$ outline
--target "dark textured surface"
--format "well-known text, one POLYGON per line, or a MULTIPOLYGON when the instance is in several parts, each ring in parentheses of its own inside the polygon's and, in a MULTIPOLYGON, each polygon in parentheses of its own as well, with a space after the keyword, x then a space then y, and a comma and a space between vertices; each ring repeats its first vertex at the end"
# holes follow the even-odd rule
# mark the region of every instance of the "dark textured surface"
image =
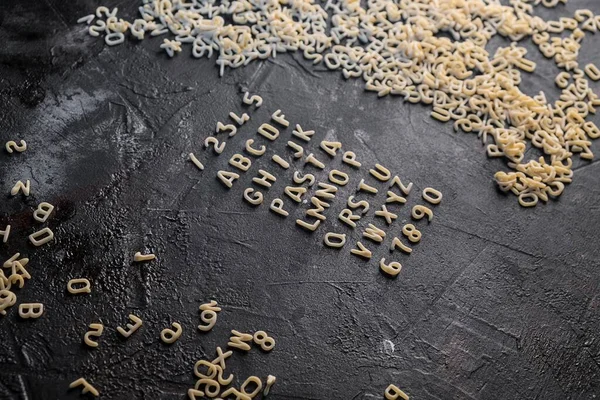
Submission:
MULTIPOLYGON (((478 138, 433 121, 425 108, 364 92, 360 81, 344 81, 338 72, 321 72, 295 55, 249 65, 220 79, 213 60, 193 60, 186 53, 170 61, 158 48, 161 38, 111 48, 88 36, 75 20, 96 8, 99 2, 44 1, 0 2, 0 141, 25 139, 31 148, 24 154, 0 154, 0 228, 9 222, 15 231, 0 251, 3 260, 18 251, 29 256, 32 279, 17 294, 19 302, 40 301, 46 304, 46 315, 35 321, 19 321, 16 305, 0 322, 0 399, 79 399, 79 391, 66 391, 70 382, 83 375, 108 399, 182 399, 194 382, 192 367, 197 358, 214 356, 216 346, 225 347, 231 329, 245 331, 266 330, 278 340, 272 353, 235 354, 227 363, 238 385, 249 375, 277 375, 272 399, 380 399, 387 384, 395 383, 416 399, 600 399, 600 233, 600 162, 577 163, 574 181, 559 200, 527 210, 496 190, 491 177, 504 163, 487 159, 478 138), (329 209, 327 223, 311 236, 293 224, 308 206, 295 207, 286 220, 268 211, 267 203, 255 209, 243 201, 242 192, 261 167, 277 174, 278 182, 264 195, 269 202, 291 182, 292 171, 279 170, 269 159, 274 152, 292 160, 285 143, 292 136, 289 128, 228 192, 214 177, 250 136, 256 139, 256 128, 280 108, 291 122, 318 131, 309 147, 323 160, 328 158, 316 147, 322 138, 336 138, 360 156, 363 166, 329 209), (361 230, 348 230, 335 217, 357 182, 378 161, 415 185, 407 205, 393 208, 400 214, 382 246, 369 245, 375 256, 368 263, 348 253, 361 230), (411 256, 389 254, 387 247, 427 185, 440 189, 445 194, 432 223, 417 222, 424 237, 411 256), (220 158, 202 150, 202 141, 230 111, 243 112, 240 92, 246 88, 263 96, 265 103, 229 143, 220 158), (40 249, 31 248, 25 237, 36 229, 31 212, 41 200, 58 206, 49 222, 57 241, 40 249), (214 298, 224 307, 212 332, 198 333, 198 305, 214 298), (80 344, 88 323, 102 321, 107 328, 98 348, 92 351, 80 344), (131 311, 143 318, 145 326, 127 341, 120 340, 114 327, 125 324, 131 311), (95 288, 90 296, 68 296, 64 288, 68 279, 88 276, 95 288), (350 234, 350 243, 340 252, 321 246, 324 233, 331 230, 350 234), (389 280, 378 271, 377 262, 381 256, 404 263, 399 279, 389 280), (168 347, 159 341, 159 332, 176 320, 185 327, 178 343, 168 347), (19 178, 32 180, 31 197, 7 197, 11 187, 19 178), (158 261, 132 265, 131 256, 139 250, 156 252, 158 261), (205 162, 206 170, 200 173, 186 158, 191 150, 205 162)), ((546 61, 526 77, 525 92, 532 94, 544 88, 553 99, 556 67, 546 61)), ((600 12, 597 1, 576 1, 543 15, 561 17, 580 7, 600 12)), ((587 34, 580 63, 600 62, 597 40, 587 34)), ((134 17, 137 2, 114 2, 127 17, 134 17)), ((373 210, 385 201, 381 193, 370 201, 373 210)), ((372 212, 359 225, 372 222, 372 212)))

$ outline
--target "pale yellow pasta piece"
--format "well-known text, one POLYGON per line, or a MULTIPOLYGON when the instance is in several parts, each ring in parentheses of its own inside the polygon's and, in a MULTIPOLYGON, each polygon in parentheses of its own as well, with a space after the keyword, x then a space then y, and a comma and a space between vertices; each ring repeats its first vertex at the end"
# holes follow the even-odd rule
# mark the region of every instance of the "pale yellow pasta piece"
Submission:
POLYGON ((278 109, 278 110, 274 112, 271 116, 272 119, 279 124, 284 127, 289 127, 290 124, 288 120, 285 119, 285 115, 278 109))
POLYGON ((295 151, 293 155, 294 155, 295 158, 302 158, 304 154, 304 148, 296 143, 291 141, 287 141, 287 146, 291 148, 295 151))
POLYGON ((246 122, 250 120, 250 118, 248 114, 244 113, 240 116, 239 116, 233 112, 229 112, 229 117, 235 121, 238 125, 239 126, 241 126, 246 122))
POLYGON ((218 155, 222 154, 226 146, 226 142, 221 142, 216 138, 214 136, 210 136, 205 139, 204 144, 206 148, 210 147, 212 144, 214 152, 218 155))
POLYGON ((67 284, 67 288, 68 292, 72 294, 91 293, 91 285, 89 280, 85 278, 76 278, 78 279, 73 279, 69 280, 67 284), (82 285, 84 286, 77 287, 74 285, 82 285))
POLYGON ((80 378, 70 384, 68 388, 75 388, 79 386, 83 386, 82 392, 80 393, 85 394, 89 393, 96 397, 100 396, 99 395, 99 391, 90 384, 83 378, 80 378))
POLYGON ((388 181, 391 177, 391 172, 386 168, 379 164, 376 164, 374 169, 370 169, 369 171, 371 175, 372 175, 377 179, 383 182, 384 182, 388 181))
POLYGON ((377 194, 378 192, 378 190, 376 188, 365 183, 364 179, 361 179, 361 181, 359 183, 357 191, 363 191, 367 193, 373 194, 377 194))
POLYGON ((297 219, 296 222, 296 224, 312 232, 313 232, 317 229, 321 222, 320 220, 316 220, 314 223, 310 224, 307 222, 303 220, 297 219))
POLYGON ((324 238, 324 242, 328 247, 337 248, 341 248, 345 245, 346 241, 346 234, 342 234, 330 232, 329 232, 325 234, 324 238))
POLYGON ((252 164, 251 160, 249 158, 245 157, 238 153, 236 153, 230 158, 229 163, 231 165, 239 169, 244 172, 248 171, 252 164))
POLYGON ((266 381, 265 389, 263 391, 263 396, 268 396, 269 393, 271 388, 276 382, 276 377, 272 375, 268 375, 266 381))
POLYGON ((413 184, 411 181, 408 185, 404 185, 401 180, 398 176, 394 176, 391 182, 390 187, 391 188, 395 185, 397 185, 406 197, 407 196, 408 196, 413 186, 413 184))
POLYGON ((301 198, 307 191, 307 189, 303 187, 300 187, 286 186, 285 190, 284 188, 284 193, 293 200, 299 203, 302 201, 301 198))
POLYGON ((134 255, 134 262, 142 262, 151 261, 156 259, 156 255, 151 253, 147 254, 143 254, 140 252, 136 252, 134 255))
POLYGON ((385 392, 385 396, 386 400, 396 400, 398 399, 409 400, 409 396, 393 384, 391 384, 386 388, 385 392))
POLYGON ((103 334, 104 328, 103 324, 99 323, 91 323, 89 326, 89 330, 85 333, 84 338, 84 342, 86 345, 90 347, 95 348, 99 346, 98 342, 91 339, 91 337, 95 337, 98 338, 103 334))
POLYGON ((351 253, 369 260, 372 256, 372 255, 371 251, 364 246, 361 242, 357 242, 356 245, 358 249, 353 248, 351 249, 351 253))
POLYGON ((51 229, 46 227, 41 230, 29 235, 29 239, 32 244, 37 247, 41 246, 50 242, 50 241, 54 239, 54 234, 51 229))
POLYGON ((305 162, 305 164, 310 164, 320 169, 324 169, 325 168, 325 164, 324 164, 315 157, 313 153, 311 153, 306 157, 305 162))
POLYGON ((199 325, 198 329, 203 332, 208 332, 213 328, 216 323, 217 319, 217 312, 221 312, 221 308, 217 306, 217 302, 211 299, 210 303, 207 303, 200 305, 199 309, 201 312, 200 318, 206 325, 199 325))
POLYGON ((307 142, 309 142, 311 139, 315 132, 314 130, 306 130, 308 131, 303 130, 301 126, 298 124, 296 124, 296 128, 293 130, 292 134, 297 137, 307 142))
POLYGON ((351 227, 354 228, 357 226, 355 221, 357 221, 361 219, 360 215, 354 215, 350 209, 344 209, 340 212, 339 217, 339 219, 351 227))
POLYGON ((27 144, 24 140, 20 140, 20 144, 17 144, 14 140, 13 142, 12 140, 7 142, 5 146, 6 150, 9 154, 11 154, 15 151, 19 153, 21 153, 27 150, 27 144))
POLYGON ((355 153, 351 151, 347 151, 343 154, 342 161, 345 163, 354 167, 359 168, 360 168, 362 164, 361 163, 357 161, 357 158, 355 153))
POLYGON ((217 174, 217 176, 222 183, 228 188, 232 187, 235 180, 239 179, 240 175, 229 171, 223 170, 219 170, 217 174))
POLYGON ((243 196, 246 201, 252 205, 257 206, 263 203, 264 198, 263 194, 259 191, 255 191, 253 188, 246 188, 244 191, 243 196))
POLYGON ((376 211, 374 215, 384 218, 387 224, 391 225, 394 220, 398 218, 398 215, 391 212, 386 209, 388 208, 384 205, 382 205, 380 210, 376 211))
POLYGON ((231 332, 233 336, 231 336, 227 345, 230 347, 244 351, 251 351, 251 346, 247 343, 251 343, 253 339, 253 335, 239 332, 233 329, 231 332))
POLYGON ((308 180, 308 187, 312 186, 315 182, 315 177, 314 175, 309 173, 302 175, 297 171, 295 171, 293 177, 294 182, 299 185, 302 184, 308 180))
POLYGON ((279 136, 280 133, 278 129, 271 125, 267 123, 263 123, 258 129, 258 134, 259 134, 271 141, 275 141, 279 136))
POLYGON ((325 202, 321 200, 317 197, 312 197, 311 202, 314 207, 315 208, 311 208, 306 211, 306 215, 314 217, 322 221, 326 221, 326 216, 322 214, 325 210, 325 209, 330 207, 330 204, 325 202))
POLYGON ((178 340, 182 334, 182 328, 180 324, 176 322, 175 322, 171 324, 174 329, 172 329, 166 328, 161 331, 160 336, 161 340, 165 343, 167 344, 171 344, 178 340))
POLYGON ((280 166, 285 169, 288 169, 290 166, 290 164, 285 160, 278 155, 273 155, 272 158, 272 160, 280 166))
POLYGON ((254 139, 248 139, 245 143, 245 150, 250 154, 259 157, 263 155, 266 151, 266 146, 262 145, 257 149, 253 147, 252 146, 254 142, 254 139))
POLYGON ((407 199, 391 191, 387 191, 386 203, 398 203, 402 204, 406 203, 407 199))
POLYGON ((439 204, 442 200, 442 193, 439 191, 429 187, 423 189, 422 195, 423 199, 424 199, 430 203, 435 205, 439 204))
POLYGON ((272 183, 276 182, 276 177, 268 172, 262 169, 259 169, 259 173, 261 177, 262 178, 255 177, 251 180, 255 183, 264 187, 269 188, 272 186, 272 183))
POLYGON ((398 262, 391 262, 387 264, 386 263, 385 258, 381 258, 379 265, 381 270, 385 273, 393 277, 397 276, 400 272, 402 268, 402 265, 398 262))
POLYGON ((41 303, 23 303, 19 305, 18 311, 20 318, 25 319, 31 319, 29 318, 37 319, 43 314, 44 310, 44 305, 41 303))
POLYGON ((0 230, 0 237, 2 237, 2 242, 5 243, 7 242, 10 234, 11 229, 11 225, 5 225, 7 226, 3 229, 5 230, 0 230))
POLYGON ((336 194, 338 190, 338 188, 332 185, 323 182, 319 182, 317 187, 322 188, 315 192, 315 196, 324 199, 334 199, 336 194))
POLYGON ((283 200, 279 198, 274 198, 276 199, 273 199, 270 205, 270 210, 286 218, 289 214, 289 212, 283 209, 283 204, 284 206, 283 200))
POLYGON ((217 356, 212 362, 212 364, 219 365, 224 371, 226 368, 226 359, 230 357, 234 353, 231 351, 223 352, 221 348, 219 347, 216 348, 217 356))
POLYGON ((189 153, 189 158, 196 167, 201 170, 204 170, 204 166, 193 153, 189 153))
POLYGON ((402 243, 398 237, 394 237, 390 247, 390 251, 394 251, 397 247, 398 248, 403 252, 408 254, 412 253, 412 249, 408 246, 402 243))
POLYGON ((42 223, 46 221, 54 209, 54 207, 51 203, 43 202, 38 205, 38 207, 34 211, 33 216, 36 221, 42 223))
POLYGON ((119 327, 116 328, 119 333, 124 337, 127 338, 129 337, 139 329, 142 325, 143 324, 141 319, 135 315, 133 314, 129 314, 129 319, 134 322, 132 323, 134 324, 128 323, 126 325, 126 329, 119 327))
POLYGON ((349 180, 349 175, 344 172, 340 171, 336 169, 334 169, 330 171, 329 175, 329 179, 331 182, 340 186, 344 186, 348 184, 349 180))
POLYGON ((253 376, 249 376, 244 382, 241 386, 240 388, 241 392, 248 396, 248 397, 253 398, 258 395, 262 389, 262 382, 259 377, 253 376), (253 391, 249 392, 248 393, 248 386, 252 385, 255 385, 255 389, 253 391))
POLYGON ((320 148, 328 154, 333 157, 335 157, 337 153, 338 150, 342 148, 342 143, 340 142, 335 142, 322 140, 320 144, 320 148))
POLYGON ((25 185, 22 181, 19 180, 13 187, 10 192, 12 196, 16 196, 19 192, 22 192, 24 196, 29 196, 30 194, 31 185, 30 180, 26 180, 26 181, 25 185))
POLYGON ((255 95, 250 96, 249 92, 245 92, 244 95, 243 99, 243 103, 247 105, 252 105, 254 104, 256 108, 258 108, 263 105, 263 100, 261 96, 255 95))
POLYGON ((588 77, 594 81, 596 81, 600 80, 600 70, 594 64, 590 63, 591 64, 587 64, 584 68, 585 73, 589 76, 588 77))
POLYGON ((275 341, 273 337, 268 336, 268 334, 264 331, 257 331, 253 336, 254 343, 255 343, 260 346, 263 351, 267 351, 268 352, 272 350, 275 346, 275 341))

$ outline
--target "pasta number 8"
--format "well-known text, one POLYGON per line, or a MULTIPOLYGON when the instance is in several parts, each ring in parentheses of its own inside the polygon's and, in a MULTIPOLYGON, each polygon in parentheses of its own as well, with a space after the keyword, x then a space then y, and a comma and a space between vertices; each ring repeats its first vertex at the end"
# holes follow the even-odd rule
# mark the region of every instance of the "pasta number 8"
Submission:
POLYGON ((414 225, 410 224, 406 224, 402 229, 402 233, 413 243, 418 243, 421 239, 422 234, 421 233, 414 225))

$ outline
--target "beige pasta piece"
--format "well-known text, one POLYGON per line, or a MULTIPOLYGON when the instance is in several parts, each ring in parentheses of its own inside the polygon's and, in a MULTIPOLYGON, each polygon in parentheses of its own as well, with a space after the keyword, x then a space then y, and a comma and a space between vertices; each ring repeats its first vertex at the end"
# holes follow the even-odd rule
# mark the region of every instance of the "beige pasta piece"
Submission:
POLYGON ((377 243, 379 243, 383 242, 384 238, 386 237, 386 233, 382 230, 376 226, 372 224, 368 224, 368 225, 363 233, 363 237, 367 238, 377 243))
POLYGON ((307 189, 303 187, 286 186, 285 190, 284 188, 284 193, 293 200, 299 203, 302 201, 301 199, 303 195, 307 192, 307 189))
POLYGON ((263 351, 271 351, 275 346, 275 342, 274 338, 270 337, 265 331, 258 331, 254 333, 253 339, 256 344, 260 346, 263 351))
POLYGON ((338 150, 342 148, 342 143, 340 142, 334 142, 322 140, 320 144, 320 148, 328 154, 333 157, 335 157, 337 153, 338 150))
POLYGON ((424 199, 430 203, 435 205, 439 204, 442 200, 442 193, 439 191, 429 187, 423 189, 422 195, 423 199, 424 199))
POLYGON ((129 314, 129 319, 134 322, 133 324, 129 323, 126 324, 126 329, 119 327, 116 328, 119 334, 120 333, 123 337, 127 338, 129 337, 139 329, 142 325, 142 321, 140 318, 133 314, 129 314))
POLYGON ((165 343, 167 344, 171 344, 178 340, 182 334, 182 328, 180 324, 176 322, 175 322, 171 324, 174 329, 172 329, 166 328, 161 331, 160 336, 161 340, 165 343))
POLYGON ((266 151, 266 146, 262 145, 257 149, 251 146, 255 143, 254 139, 248 139, 245 143, 245 150, 250 154, 254 156, 259 157, 263 155, 266 151))
POLYGON ((346 241, 346 235, 344 234, 335 233, 331 232, 329 232, 325 234, 324 238, 324 242, 328 247, 337 248, 341 248, 345 245, 346 241))
POLYGON ((363 215, 367 213, 370 207, 369 202, 365 200, 357 201, 359 202, 354 201, 355 197, 355 196, 352 195, 348 197, 347 202, 348 207, 352 209, 361 208, 361 214, 364 214, 363 215))
POLYGON ((51 203, 43 202, 38 205, 38 206, 36 210, 34 211, 33 216, 35 220, 41 223, 45 222, 48 218, 54 209, 54 207, 51 203))
POLYGON ((340 213, 338 217, 342 221, 352 228, 356 228, 356 226, 357 226, 355 221, 357 221, 361 219, 361 215, 354 215, 350 209, 343 209, 340 213))
POLYGON ((344 186, 348 184, 349 180, 349 175, 344 172, 340 171, 336 169, 334 169, 330 171, 329 175, 329 179, 331 182, 340 186, 344 186))
POLYGON ((219 304, 214 300, 209 301, 211 302, 200 305, 199 309, 201 312, 200 318, 206 325, 199 325, 198 328, 200 331, 207 332, 213 328, 216 323, 217 319, 217 312, 221 312, 221 308, 217 306, 219 304))
POLYGON ((290 124, 288 120, 285 119, 285 115, 283 114, 282 113, 280 109, 277 109, 271 116, 272 120, 284 127, 289 127, 290 124))
POLYGON ((260 191, 256 191, 252 188, 246 188, 244 191, 243 196, 246 201, 250 204, 256 206, 257 206, 263 203, 264 197, 262 193, 260 191))
POLYGON ((261 177, 262 178, 256 177, 255 177, 251 180, 255 183, 264 187, 269 188, 272 186, 272 183, 276 182, 276 177, 268 172, 262 169, 259 169, 259 173, 261 177))
POLYGON ((314 223, 310 224, 304 220, 298 219, 296 221, 296 224, 312 232, 313 232, 317 229, 321 222, 320 220, 316 220, 314 223))
POLYGON ((26 184, 23 184, 23 182, 19 180, 13 187, 10 192, 12 196, 16 196, 19 192, 22 192, 24 196, 29 196, 30 194, 30 189, 31 187, 30 180, 26 180, 26 184))
POLYGON ((258 134, 259 134, 271 141, 275 141, 279 136, 280 133, 278 129, 271 125, 267 123, 263 123, 258 129, 258 134))
POLYGON ((342 161, 345 163, 354 167, 359 168, 360 168, 362 164, 361 163, 357 161, 357 157, 355 153, 351 151, 347 151, 343 154, 342 161))
POLYGON ((84 343, 88 346, 94 348, 95 348, 99 346, 98 342, 91 339, 91 337, 94 337, 99 338, 103 333, 104 328, 103 324, 99 323, 91 323, 89 326, 89 330, 85 333, 84 338, 84 343))
POLYGON ((217 174, 218 179, 228 188, 232 187, 235 180, 239 179, 240 175, 229 171, 223 170, 219 170, 217 174))
POLYGON ((393 384, 391 384, 386 388, 385 392, 385 396, 386 400, 396 400, 398 399, 409 400, 409 396, 393 384))
POLYGON ((351 251, 352 254, 362 257, 366 259, 371 259, 372 255, 371 251, 364 246, 361 242, 357 242, 356 245, 359 249, 352 248, 351 251))
POLYGON ((18 260, 16 260, 20 257, 21 253, 15 253, 13 256, 3 263, 3 268, 11 268, 14 262, 18 261, 17 262, 24 267, 28 264, 29 260, 28 258, 22 258, 18 260))
POLYGON ((387 191, 386 203, 398 203, 402 204, 406 203, 407 199, 403 197, 398 195, 395 193, 391 191, 387 191))
POLYGON ((187 394, 188 392, 188 399, 191 400, 198 400, 204 398, 205 394, 204 392, 193 388, 189 388, 187 394))
POLYGON ((81 394, 85 394, 89 393, 96 397, 100 396, 99 395, 99 391, 90 384, 83 378, 80 378, 70 384, 68 388, 75 388, 81 386, 83 386, 81 394))
POLYGON ((7 242, 10 234, 11 229, 11 225, 5 225, 7 226, 3 229, 5 230, 0 230, 0 237, 2 238, 2 242, 5 243, 7 242))
POLYGON ((249 396, 243 393, 237 389, 233 387, 226 389, 222 394, 221 392, 221 397, 224 399, 229 399, 227 398, 235 397, 236 400, 251 400, 253 399, 249 396))
POLYGON ((394 176, 391 182, 390 187, 390 188, 394 186, 395 185, 397 185, 405 196, 408 196, 413 186, 412 182, 407 185, 404 185, 401 180, 398 176, 394 176))
POLYGON ((18 144, 14 141, 8 141, 5 146, 6 150, 9 154, 11 154, 15 151, 19 153, 21 153, 27 150, 27 144, 24 140, 20 140, 20 144, 18 144))
POLYGON ((211 379, 216 378, 219 370, 222 370, 222 367, 217 363, 210 362, 206 360, 198 360, 194 366, 194 373, 198 378, 211 379), (203 373, 200 369, 202 367, 207 367, 207 372, 203 373))
POLYGON ((263 391, 263 396, 268 396, 269 393, 271 388, 276 382, 276 377, 272 375, 268 375, 266 381, 265 389, 263 391))
POLYGON ((398 218, 398 215, 388 211, 386 206, 382 204, 381 210, 376 211, 374 215, 384 218, 387 224, 391 225, 394 220, 398 218))
POLYGON ((398 248, 405 253, 409 254, 412 253, 412 249, 408 246, 402 243, 400 239, 398 237, 394 237, 390 247, 390 251, 394 251, 397 247, 398 248))
POLYGON ((312 197, 311 202, 314 207, 315 208, 311 208, 306 211, 306 215, 314 217, 322 221, 326 221, 326 216, 322 214, 325 210, 325 209, 330 207, 330 204, 323 201, 316 197, 312 197))
POLYGON ((223 371, 226 369, 226 360, 234 353, 231 351, 223 352, 221 348, 219 347, 216 348, 217 356, 212 362, 212 364, 219 365, 223 371))
POLYGON ((364 179, 361 179, 358 186, 357 191, 363 191, 367 193, 373 194, 377 194, 378 192, 378 190, 376 188, 365 183, 364 179))
POLYGON ((594 64, 590 63, 591 64, 587 64, 584 68, 585 73, 589 76, 588 77, 594 81, 596 81, 600 80, 600 70, 594 64))
POLYGON ((136 252, 134 255, 134 262, 142 262, 155 260, 156 258, 155 254, 150 253, 148 254, 143 254, 140 252, 136 252))
POLYGON ((193 153, 189 153, 189 158, 196 167, 201 170, 204 170, 204 166, 193 153))
POLYGON ((393 277, 397 276, 400 272, 402 268, 402 265, 398 262, 391 262, 387 264, 386 263, 385 258, 381 258, 379 265, 381 270, 385 273, 393 277))
POLYGON ((247 343, 251 343, 253 339, 253 335, 239 332, 233 329, 231 332, 233 336, 231 336, 227 345, 234 348, 245 351, 251 351, 251 346, 247 343))
POLYGON ((402 233, 413 243, 418 243, 421 239, 422 235, 420 231, 412 224, 405 224, 402 229, 402 233))
POLYGON ((240 387, 241 392, 248 396, 251 399, 255 397, 259 394, 262 389, 262 382, 259 377, 253 376, 249 376, 240 387), (249 391, 248 387, 252 385, 253 385, 255 386, 253 391, 249 391))
POLYGON ((287 170, 290 166, 290 164, 285 160, 278 155, 273 155, 272 157, 272 161, 273 161, 283 168, 287 170))
POLYGON ((232 124, 230 124, 224 125, 221 121, 217 122, 216 133, 227 132, 229 132, 229 137, 234 137, 237 133, 237 128, 232 124))
POLYGON ((77 278, 69 280, 67 284, 67 288, 68 292, 72 294, 91 293, 91 285, 89 280, 85 278, 77 278), (78 286, 82 284, 84 286, 78 286))
POLYGON ((214 136, 210 136, 205 139, 204 143, 204 147, 209 148, 212 144, 214 152, 218 155, 222 154, 226 146, 226 142, 221 142, 216 138, 214 136))
POLYGON ((289 214, 290 213, 282 208, 284 204, 283 200, 279 198, 274 198, 270 205, 270 210, 286 218, 289 214))
POLYGON ((44 310, 44 305, 41 303, 21 303, 18 308, 19 316, 23 319, 31 319, 29 318, 37 319, 43 314, 44 310))
POLYGON ((217 380, 202 378, 196 382, 194 389, 201 391, 200 390, 204 384, 204 388, 202 391, 205 393, 206 397, 213 398, 218 396, 221 388, 217 380))
POLYGON ((29 239, 32 244, 37 247, 41 246, 48 243, 52 240, 54 239, 54 235, 51 229, 49 228, 43 228, 43 229, 34 233, 30 235, 29 234, 29 239))
POLYGON ((244 95, 243 100, 243 104, 249 105, 253 105, 254 104, 256 108, 258 108, 263 105, 263 100, 261 96, 255 95, 250 96, 249 92, 245 92, 244 95))
POLYGON ((324 164, 315 157, 313 153, 311 153, 306 157, 305 162, 305 164, 310 164, 320 169, 324 169, 325 168, 325 164, 324 164))
POLYGON ((0 292, 0 315, 6 315, 6 309, 12 307, 16 302, 16 296, 14 293, 7 289, 1 289, 0 292))
POLYGON ((383 182, 387 182, 391 177, 391 172, 386 168, 379 164, 376 164, 374 169, 370 169, 369 171, 371 175, 372 175, 377 179, 383 182))
POLYGON ((236 153, 230 158, 229 163, 231 165, 239 169, 244 172, 248 171, 252 164, 251 160, 249 158, 245 157, 238 153, 236 153))
POLYGON ((229 115, 229 117, 235 121, 238 125, 239 126, 241 126, 246 122, 250 120, 249 114, 243 113, 241 117, 234 113, 235 112, 230 112, 229 115))
POLYGON ((314 175, 309 173, 302 175, 297 171, 295 171, 293 177, 294 183, 298 184, 302 184, 308 180, 308 186, 311 187, 315 182, 315 177, 314 175))
POLYGON ((31 276, 24 267, 19 261, 13 261, 11 264, 11 273, 8 277, 8 280, 11 285, 18 285, 19 288, 23 288, 25 279, 31 279, 31 276))
POLYGON ((334 199, 337 192, 338 188, 332 185, 323 182, 319 182, 317 187, 322 188, 315 192, 315 197, 321 198, 324 199, 334 199))
POLYGON ((294 136, 299 138, 307 142, 309 142, 316 131, 312 130, 306 130, 308 131, 303 130, 301 126, 297 123, 296 126, 292 133, 293 135, 294 136))
POLYGON ((287 146, 291 148, 295 151, 293 154, 295 158, 299 159, 303 157, 304 153, 304 148, 296 143, 291 141, 287 141, 287 146))

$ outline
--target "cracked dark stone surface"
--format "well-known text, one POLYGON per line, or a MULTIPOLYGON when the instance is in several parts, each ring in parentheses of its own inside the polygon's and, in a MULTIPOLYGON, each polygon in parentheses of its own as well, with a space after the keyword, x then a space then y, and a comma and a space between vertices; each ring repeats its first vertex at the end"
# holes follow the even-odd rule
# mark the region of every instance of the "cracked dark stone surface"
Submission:
MULTIPOLYGON (((46 306, 45 316, 35 321, 19 321, 16 306, 0 322, 0 399, 80 399, 78 391, 67 391, 68 384, 83 375, 108 399, 182 399, 194 382, 192 366, 200 357, 214 357, 216 346, 225 347, 231 329, 244 331, 267 330, 278 343, 272 353, 235 354, 227 363, 238 387, 248 375, 277 375, 271 399, 381 399, 386 385, 395 383, 416 399, 600 399, 600 233, 600 162, 577 162, 574 181, 559 200, 527 210, 496 190, 491 178, 504 162, 488 159, 475 135, 460 133, 429 118, 427 108, 364 92, 360 81, 346 81, 336 72, 323 72, 294 53, 229 72, 220 80, 214 60, 195 60, 184 54, 170 60, 159 49, 160 38, 108 48, 74 22, 101 3, 47 0, 39 2, 11 1, 0 3, 0 142, 25 138, 31 148, 24 154, 0 154, 0 228, 10 222, 14 231, 8 243, 0 246, 2 260, 18 251, 29 256, 32 279, 17 294, 19 302, 42 301, 46 306), (282 194, 295 169, 281 171, 269 159, 275 153, 293 161, 285 144, 292 132, 288 129, 228 192, 215 178, 216 171, 227 167, 227 161, 277 108, 292 122, 317 131, 310 147, 323 160, 328 158, 316 147, 322 138, 337 139, 360 156, 363 165, 331 206, 326 224, 310 235, 293 224, 307 206, 294 207, 286 220, 268 211, 267 203, 255 209, 242 200, 242 193, 261 167, 277 174, 277 183, 265 193, 267 202, 282 194), (415 185, 406 205, 394 208, 400 217, 389 229, 385 245, 368 245, 375 255, 369 263, 348 254, 361 230, 348 230, 335 216, 359 179, 378 161, 415 185), (445 196, 431 224, 417 223, 424 237, 411 256, 390 255, 387 248, 426 185, 440 189, 445 196), (202 141, 230 111, 242 112, 241 93, 246 88, 263 96, 265 103, 228 143, 220 158, 202 150, 202 141), (57 235, 54 244, 34 250, 25 238, 36 229, 31 213, 41 200, 55 204, 56 211, 47 223, 57 235), (198 304, 215 298, 223 308, 213 332, 200 334, 198 304), (91 350, 80 344, 88 324, 99 321, 107 326, 98 348, 91 350), (114 328, 125 324, 131 311, 144 319, 144 326, 127 341, 120 340, 114 328), (65 289, 68 279, 87 276, 94 285, 90 296, 69 296, 65 289), (180 341, 168 347, 159 341, 159 332, 176 320, 185 327, 180 341), (350 241, 341 252, 326 248, 321 244, 326 231, 347 232, 350 241), (389 280, 377 270, 379 257, 403 262, 399 279, 389 280), (9 198, 10 187, 19 179, 32 180, 32 196, 9 198), (151 251, 159 255, 156 262, 131 264, 135 251, 151 251), (205 162, 206 170, 200 173, 186 158, 192 150, 205 162)), ((525 77, 524 90, 532 95, 543 88, 552 99, 559 95, 553 84, 557 69, 526 42, 539 69, 525 77)), ((600 3, 574 0, 553 11, 539 10, 547 18, 567 15, 577 8, 589 8, 600 14, 600 3)), ((588 33, 579 63, 600 62, 600 49, 588 33)), ((106 1, 132 18, 138 3, 106 1)), ((381 193, 369 200, 374 209, 385 201, 381 193)), ((371 212, 359 226, 373 221, 371 212)))

